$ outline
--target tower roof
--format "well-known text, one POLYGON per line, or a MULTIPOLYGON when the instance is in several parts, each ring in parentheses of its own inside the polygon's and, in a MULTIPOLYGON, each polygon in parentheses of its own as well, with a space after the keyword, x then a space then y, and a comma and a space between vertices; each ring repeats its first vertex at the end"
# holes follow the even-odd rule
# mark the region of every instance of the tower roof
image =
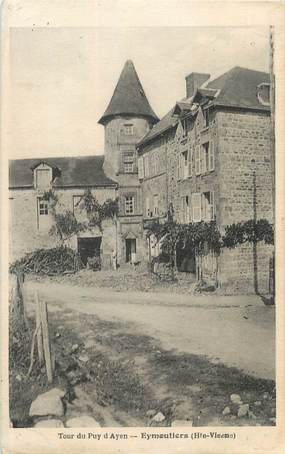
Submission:
POLYGON ((112 116, 125 114, 132 115, 138 115, 148 117, 154 124, 159 120, 150 105, 144 91, 132 61, 131 60, 127 60, 122 71, 110 102, 103 116, 100 118, 99 123, 104 125, 112 116))

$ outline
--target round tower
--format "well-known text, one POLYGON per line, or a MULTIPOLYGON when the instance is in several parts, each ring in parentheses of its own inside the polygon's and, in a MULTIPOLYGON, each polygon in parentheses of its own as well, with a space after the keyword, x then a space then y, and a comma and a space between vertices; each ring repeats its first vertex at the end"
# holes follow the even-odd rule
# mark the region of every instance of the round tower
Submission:
POLYGON ((124 66, 110 102, 104 114, 99 121, 105 128, 105 149, 104 170, 106 175, 118 181, 121 180, 120 175, 133 174, 137 174, 137 166, 136 145, 149 130, 158 120, 148 101, 132 61, 128 60, 124 66))

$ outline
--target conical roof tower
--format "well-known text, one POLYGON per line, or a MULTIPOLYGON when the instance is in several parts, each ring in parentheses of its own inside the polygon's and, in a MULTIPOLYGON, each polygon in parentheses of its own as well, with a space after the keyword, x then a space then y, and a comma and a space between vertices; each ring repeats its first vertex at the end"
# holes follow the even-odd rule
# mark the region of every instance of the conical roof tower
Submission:
POLYGON ((122 71, 110 102, 105 112, 98 122, 103 125, 104 125, 113 117, 117 115, 133 115, 146 117, 151 123, 155 123, 159 120, 150 105, 144 91, 132 61, 131 60, 127 60, 122 71))

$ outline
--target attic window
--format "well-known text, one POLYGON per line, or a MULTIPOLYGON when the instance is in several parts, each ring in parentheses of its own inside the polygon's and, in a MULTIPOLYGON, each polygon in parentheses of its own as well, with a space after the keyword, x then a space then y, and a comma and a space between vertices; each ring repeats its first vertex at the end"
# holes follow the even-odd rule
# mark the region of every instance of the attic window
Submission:
POLYGON ((259 103, 263 105, 264 106, 270 106, 270 84, 268 83, 262 83, 258 85, 257 90, 257 96, 259 103))
POLYGON ((44 189, 49 187, 51 182, 50 169, 37 169, 36 172, 36 187, 40 189, 44 189))
POLYGON ((124 124, 124 133, 125 135, 129 135, 129 136, 134 134, 133 124, 124 124))

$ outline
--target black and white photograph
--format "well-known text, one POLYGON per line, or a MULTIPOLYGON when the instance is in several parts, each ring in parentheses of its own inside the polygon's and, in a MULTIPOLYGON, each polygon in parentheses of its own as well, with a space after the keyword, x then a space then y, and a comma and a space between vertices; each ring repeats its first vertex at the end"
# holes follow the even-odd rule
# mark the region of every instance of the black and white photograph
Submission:
POLYGON ((98 443, 103 433, 115 440, 128 439, 127 428, 141 428, 135 437, 147 440, 199 437, 199 430, 208 430, 214 437, 235 438, 238 428, 275 428, 278 391, 276 384, 276 177, 276 66, 274 26, 124 26, 54 26, 48 20, 42 25, 16 26, 9 28, 9 93, 7 181, 8 251, 8 310, 9 429, 38 429, 43 435, 52 428, 58 440, 72 438, 82 429, 82 436, 98 443))

